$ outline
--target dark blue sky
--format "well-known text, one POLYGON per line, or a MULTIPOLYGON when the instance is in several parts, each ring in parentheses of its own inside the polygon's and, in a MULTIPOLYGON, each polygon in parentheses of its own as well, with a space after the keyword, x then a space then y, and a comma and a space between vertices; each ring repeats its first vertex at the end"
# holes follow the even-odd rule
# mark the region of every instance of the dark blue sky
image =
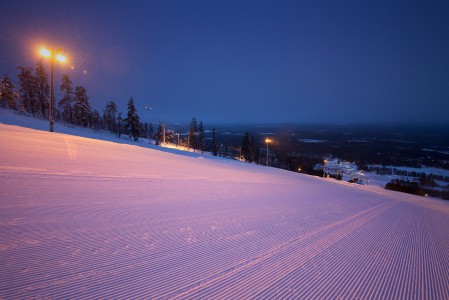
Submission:
POLYGON ((414 122, 448 122, 449 116, 449 1, 378 0, 374 1, 316 1, 232 1, 198 0, 186 1, 0 1, 0 72, 8 74, 17 83, 17 66, 34 66, 38 59, 35 50, 39 43, 63 48, 71 57, 70 65, 55 67, 58 84, 62 73, 67 73, 75 84, 86 87, 92 106, 101 112, 108 100, 115 100, 125 114, 127 100, 133 95, 141 119, 145 121, 187 122, 194 116, 208 123, 239 122, 383 122, 387 121, 414 122))

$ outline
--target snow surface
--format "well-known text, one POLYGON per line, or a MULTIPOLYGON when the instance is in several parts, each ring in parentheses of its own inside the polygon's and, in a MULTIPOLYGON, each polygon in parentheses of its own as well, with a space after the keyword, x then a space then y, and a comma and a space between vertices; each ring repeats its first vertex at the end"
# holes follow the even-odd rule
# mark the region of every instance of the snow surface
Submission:
MULTIPOLYGON (((221 160, 206 156, 201 159, 130 145, 0 124, 0 299, 39 298, 64 299, 122 299, 126 298, 165 299, 291 299, 334 298, 351 299, 449 299, 449 207, 447 202, 321 178, 228 160, 221 160)), ((4 123, 9 117, 2 114, 0 121, 4 123)))

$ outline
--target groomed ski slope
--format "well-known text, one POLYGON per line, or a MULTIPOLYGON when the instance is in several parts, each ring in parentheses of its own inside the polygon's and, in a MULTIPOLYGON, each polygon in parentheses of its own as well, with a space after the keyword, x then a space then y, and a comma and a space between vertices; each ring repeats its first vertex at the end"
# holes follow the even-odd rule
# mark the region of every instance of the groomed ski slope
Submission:
POLYGON ((449 206, 443 201, 365 187, 254 165, 227 160, 187 157, 140 147, 0 124, 0 299, 136 299, 384 299, 449 299, 449 206))

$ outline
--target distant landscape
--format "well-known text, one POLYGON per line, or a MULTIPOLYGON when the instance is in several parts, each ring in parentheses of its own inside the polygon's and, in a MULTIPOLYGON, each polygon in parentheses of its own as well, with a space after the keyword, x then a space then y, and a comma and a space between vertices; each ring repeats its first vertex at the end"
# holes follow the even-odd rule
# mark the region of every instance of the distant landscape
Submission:
POLYGON ((270 147, 276 152, 312 157, 316 155, 337 157, 343 160, 355 162, 362 167, 367 164, 398 165, 413 167, 427 166, 449 170, 449 124, 443 125, 410 125, 402 124, 398 125, 354 124, 340 124, 336 125, 326 124, 307 125, 289 124, 285 125, 274 125, 270 126, 254 125, 223 126, 219 132, 219 140, 234 145, 241 141, 245 130, 252 133, 261 145, 265 137, 273 138, 274 142, 270 147))
MULTIPOLYGON (((278 168, 320 176, 324 175, 324 160, 335 160, 354 164, 359 171, 370 172, 379 175, 397 175, 387 182, 393 181, 397 185, 396 189, 410 192, 421 195, 429 195, 449 200, 449 124, 331 124, 316 124, 310 125, 284 124, 282 125, 237 125, 217 126, 217 139, 220 143, 220 154, 229 156, 238 157, 238 149, 241 145, 245 132, 249 133, 254 139, 259 151, 255 161, 260 164, 265 164, 266 156, 266 149, 265 138, 270 138, 273 142, 269 144, 268 160, 270 165, 278 168)), ((335 166, 329 168, 325 174, 342 180, 340 173, 346 164, 342 164, 340 170, 335 166)))

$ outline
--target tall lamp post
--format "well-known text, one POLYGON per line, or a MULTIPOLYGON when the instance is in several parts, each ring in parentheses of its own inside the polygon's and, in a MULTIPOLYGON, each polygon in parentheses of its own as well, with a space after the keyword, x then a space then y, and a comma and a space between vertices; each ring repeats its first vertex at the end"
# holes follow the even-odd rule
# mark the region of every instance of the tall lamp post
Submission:
POLYGON ((323 177, 326 177, 326 167, 327 161, 325 158, 323 166, 323 177))
POLYGON ((268 166, 268 144, 272 142, 272 140, 268 138, 266 140, 265 138, 266 146, 266 166, 268 166))
POLYGON ((49 131, 53 133, 54 117, 54 108, 55 104, 54 97, 54 91, 53 87, 54 77, 54 64, 55 60, 63 63, 64 62, 66 61, 66 57, 60 53, 63 51, 61 49, 55 50, 57 51, 46 49, 48 48, 42 48, 40 51, 41 56, 48 58, 50 61, 50 97, 49 120, 50 124, 49 131))

